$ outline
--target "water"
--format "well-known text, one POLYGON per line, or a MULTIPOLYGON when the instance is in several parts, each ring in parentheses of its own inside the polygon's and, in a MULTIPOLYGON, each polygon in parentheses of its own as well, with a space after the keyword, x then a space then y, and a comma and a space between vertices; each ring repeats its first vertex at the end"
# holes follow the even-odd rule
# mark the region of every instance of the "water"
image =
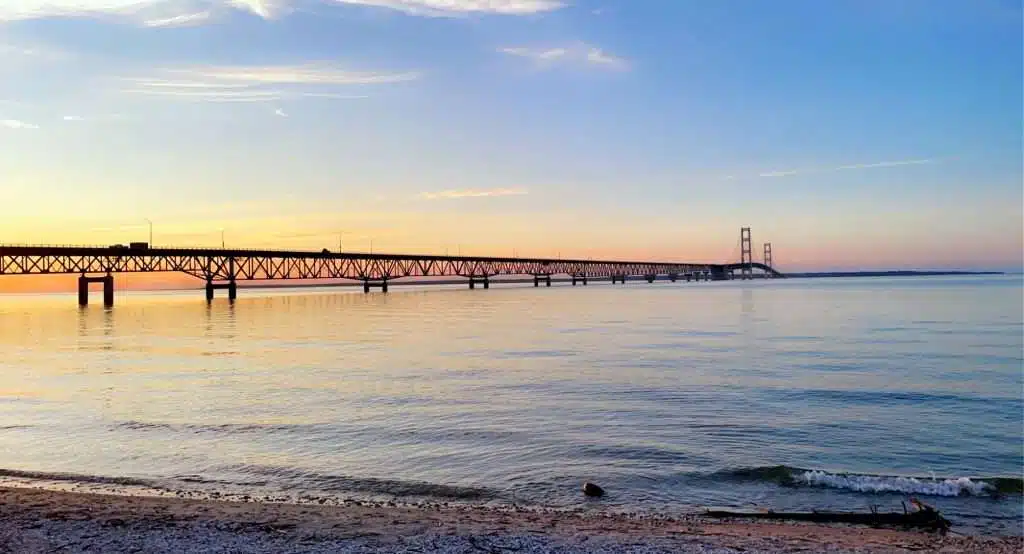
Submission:
POLYGON ((1022 282, 1020 276, 1000 277, 803 280, 542 288, 511 286, 487 290, 400 289, 386 296, 323 289, 242 291, 238 302, 205 304, 200 292, 120 295, 112 311, 95 305, 79 311, 70 296, 0 296, 0 481, 281 496, 298 500, 364 498, 680 513, 707 507, 864 510, 897 508, 911 494, 941 509, 962 531, 1019 534, 1022 515, 1022 282), (578 491, 582 480, 594 480, 610 493, 602 501, 586 501, 578 491))

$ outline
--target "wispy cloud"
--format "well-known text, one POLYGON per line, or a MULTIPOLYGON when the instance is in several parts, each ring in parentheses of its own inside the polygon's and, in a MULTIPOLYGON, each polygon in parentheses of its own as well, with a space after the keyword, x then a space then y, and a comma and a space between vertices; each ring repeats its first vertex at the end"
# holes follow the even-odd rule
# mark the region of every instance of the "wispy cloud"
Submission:
MULTIPOLYGON (((892 167, 938 163, 940 159, 929 158, 927 159, 915 159, 844 165, 828 168, 815 168, 784 170, 775 170, 760 173, 756 176, 764 178, 775 178, 806 174, 854 170, 892 167)), ((732 180, 737 177, 733 175, 722 176, 720 180, 732 180)))
POLYGON ((772 171, 761 173, 760 172, 759 177, 782 177, 800 174, 801 173, 809 172, 811 171, 789 170, 784 171, 772 171))
POLYGON ((582 43, 578 43, 570 46, 550 48, 510 47, 500 48, 499 52, 510 55, 530 59, 543 68, 561 64, 589 65, 611 69, 626 69, 630 66, 625 59, 610 54, 596 47, 582 43))
POLYGON ((336 99, 364 99, 371 97, 368 95, 350 95, 335 93, 323 93, 307 92, 305 93, 300 93, 300 97, 311 98, 336 99))
POLYGON ((121 89, 125 93, 134 94, 182 100, 209 102, 267 102, 280 100, 284 95, 283 91, 271 90, 245 91, 223 90, 182 90, 162 88, 149 88, 142 87, 138 88, 121 89))
POLYGON ((459 190, 448 190, 436 192, 424 192, 419 195, 420 198, 433 200, 436 199, 452 199, 471 198, 492 197, 522 195, 528 194, 527 189, 514 188, 512 189, 504 188, 500 189, 477 190, 473 189, 459 190))
POLYGON ((196 13, 178 15, 165 18, 145 20, 142 26, 149 27, 180 27, 200 25, 209 21, 212 15, 208 10, 196 13))
POLYGON ((238 9, 247 11, 264 19, 273 19, 288 10, 288 2, 281 0, 227 0, 228 4, 238 9))
POLYGON ((35 61, 58 61, 72 57, 67 53, 48 46, 43 46, 36 44, 22 44, 0 43, 0 58, 9 57, 20 58, 26 61, 30 60, 35 61))
POLYGON ((288 115, 283 109, 279 108, 275 109, 274 113, 276 116, 283 117, 288 117, 288 115))
POLYGON ((890 167, 912 165, 918 165, 935 163, 939 160, 933 159, 917 159, 913 160, 893 161, 863 164, 859 164, 840 166, 833 169, 835 170, 866 169, 871 168, 890 167))
POLYGON ((9 44, 0 44, 0 55, 9 55, 32 56, 36 55, 37 51, 33 49, 9 44))
POLYGON ((419 72, 383 72, 349 71, 327 64, 306 64, 293 66, 231 66, 166 69, 151 77, 122 79, 132 85, 120 90, 125 93, 170 99, 206 102, 276 102, 287 99, 308 98, 341 99, 361 98, 366 95, 350 95, 339 92, 340 88, 351 86, 372 86, 408 82, 419 78, 419 72))
POLYGON ((37 19, 61 17, 98 18, 153 27, 166 26, 178 26, 205 22, 210 19, 210 12, 200 12, 195 9, 198 3, 223 10, 230 9, 228 0, 204 0, 200 2, 193 0, 13 0, 4 0, 0 5, 0 21, 37 19), (200 13, 206 13, 205 19, 200 13))
POLYGON ((10 119, 0 120, 0 126, 10 129, 28 130, 35 129, 39 129, 39 126, 34 124, 28 123, 20 120, 10 119))
POLYGON ((234 11, 243 11, 265 19, 274 19, 292 12, 299 2, 313 1, 328 5, 345 5, 395 10, 410 15, 433 17, 456 17, 480 14, 519 16, 552 11, 565 7, 566 2, 562 0, 205 0, 198 2, 191 0, 13 0, 4 0, 0 5, 0 21, 35 19, 54 17, 104 17, 149 27, 171 27, 212 23, 216 14, 234 11), (195 11, 196 5, 207 7, 204 11, 195 11))
POLYGON ((87 116, 75 115, 65 115, 62 119, 68 122, 82 122, 105 121, 125 120, 125 116, 118 114, 101 114, 97 115, 91 115, 87 116))
POLYGON ((412 15, 416 15, 436 17, 451 17, 475 14, 528 15, 557 10, 566 6, 566 2, 559 0, 327 0, 336 3, 377 7, 397 10, 412 15))
POLYGON ((415 80, 421 76, 418 72, 392 73, 347 71, 328 64, 307 64, 298 66, 248 66, 200 68, 176 70, 171 71, 187 77, 209 78, 220 81, 239 82, 250 84, 317 84, 340 85, 394 83, 415 80))

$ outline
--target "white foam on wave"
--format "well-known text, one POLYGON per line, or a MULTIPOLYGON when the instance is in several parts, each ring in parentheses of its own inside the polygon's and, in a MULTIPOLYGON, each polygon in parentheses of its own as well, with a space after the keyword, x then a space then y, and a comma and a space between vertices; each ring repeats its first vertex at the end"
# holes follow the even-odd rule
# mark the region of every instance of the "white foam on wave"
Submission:
POLYGON ((868 475, 834 474, 818 470, 809 470, 795 476, 795 480, 800 484, 850 490, 860 492, 884 493, 889 492, 937 496, 983 495, 991 492, 992 486, 982 481, 975 481, 966 477, 951 479, 922 479, 911 477, 877 476, 868 475))

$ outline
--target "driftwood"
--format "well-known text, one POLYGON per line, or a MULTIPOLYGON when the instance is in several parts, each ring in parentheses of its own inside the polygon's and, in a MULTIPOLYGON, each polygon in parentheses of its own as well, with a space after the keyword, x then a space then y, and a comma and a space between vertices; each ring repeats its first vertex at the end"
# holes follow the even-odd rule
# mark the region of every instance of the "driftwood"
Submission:
POLYGON ((738 518, 801 521, 821 523, 845 523, 878 526, 895 526, 933 530, 944 534, 952 525, 936 509, 912 498, 911 503, 918 509, 908 513, 904 504, 904 512, 880 513, 873 509, 868 513, 844 512, 772 512, 755 512, 707 511, 705 515, 715 518, 738 518))

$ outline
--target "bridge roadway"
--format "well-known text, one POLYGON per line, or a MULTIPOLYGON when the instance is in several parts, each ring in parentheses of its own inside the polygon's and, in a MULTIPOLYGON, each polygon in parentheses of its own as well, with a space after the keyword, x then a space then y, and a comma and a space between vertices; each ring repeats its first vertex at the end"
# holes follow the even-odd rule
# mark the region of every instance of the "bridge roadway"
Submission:
MULTIPOLYGON (((387 293, 389 281, 405 278, 460 277, 466 279, 470 288, 480 285, 489 289, 490 278, 502 275, 533 275, 535 287, 543 282, 550 287, 552 275, 568 275, 575 286, 579 282, 585 286, 591 278, 610 278, 613 283, 625 281, 628 277, 641 276, 651 283, 661 275, 671 280, 727 280, 744 264, 724 264, 492 257, 414 255, 236 249, 63 246, 0 246, 0 275, 79 274, 79 304, 88 304, 88 284, 95 282, 104 284, 104 304, 113 304, 113 273, 180 272, 205 281, 207 300, 212 299, 216 289, 227 289, 230 300, 237 297, 237 281, 319 279, 344 279, 361 281, 365 293, 376 287, 387 293)), ((765 275, 777 277, 782 275, 763 264, 749 264, 764 271, 765 275)))

